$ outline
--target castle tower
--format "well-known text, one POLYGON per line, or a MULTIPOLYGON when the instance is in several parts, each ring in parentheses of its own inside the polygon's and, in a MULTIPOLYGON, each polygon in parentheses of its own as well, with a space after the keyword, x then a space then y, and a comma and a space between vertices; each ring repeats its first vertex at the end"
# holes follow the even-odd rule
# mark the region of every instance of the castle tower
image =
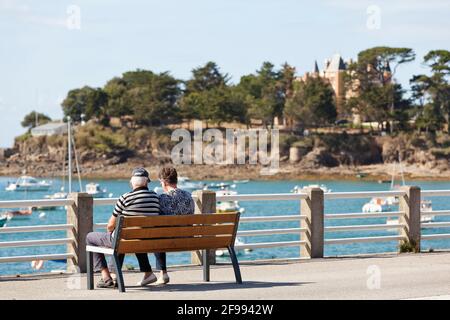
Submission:
POLYGON ((334 54, 331 60, 327 61, 326 67, 324 71, 324 76, 330 83, 335 93, 336 97, 336 104, 338 116, 339 115, 343 114, 342 105, 343 107, 343 101, 345 97, 344 76, 346 69, 346 65, 343 60, 340 54, 334 54))

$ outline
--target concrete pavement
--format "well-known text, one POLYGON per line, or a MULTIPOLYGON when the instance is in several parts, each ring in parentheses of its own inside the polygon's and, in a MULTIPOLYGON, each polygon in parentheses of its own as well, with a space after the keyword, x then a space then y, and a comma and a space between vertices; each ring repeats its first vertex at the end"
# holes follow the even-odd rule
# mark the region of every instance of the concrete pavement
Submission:
POLYGON ((323 259, 255 262, 241 262, 241 269, 244 285, 235 284, 233 271, 231 265, 222 265, 212 266, 210 283, 202 283, 202 271, 200 267, 179 267, 169 268, 171 283, 165 286, 150 286, 142 288, 135 285, 142 275, 137 272, 126 272, 124 276, 128 291, 124 294, 112 289, 98 289, 91 291, 86 290, 86 275, 41 275, 14 277, 0 277, 0 299, 168 299, 172 300, 179 299, 195 300, 202 299, 331 299, 450 299, 450 252, 436 253, 366 256, 347 258, 327 258, 323 259))

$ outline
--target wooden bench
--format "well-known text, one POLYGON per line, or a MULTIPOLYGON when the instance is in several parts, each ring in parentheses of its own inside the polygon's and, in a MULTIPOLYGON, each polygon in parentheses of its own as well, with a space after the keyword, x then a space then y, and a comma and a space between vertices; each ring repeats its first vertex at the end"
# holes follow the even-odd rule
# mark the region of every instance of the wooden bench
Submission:
POLYGON ((230 255, 237 283, 241 285, 242 281, 238 262, 234 248, 234 243, 239 222, 240 212, 227 213, 162 216, 141 216, 137 217, 119 216, 111 248, 86 246, 87 256, 87 286, 89 290, 94 289, 93 252, 100 253, 112 256, 114 265, 117 275, 118 286, 120 292, 126 292, 120 263, 118 258, 119 254, 191 251, 202 250, 203 269, 204 281, 209 281, 209 264, 207 250, 213 250, 227 248, 230 255))

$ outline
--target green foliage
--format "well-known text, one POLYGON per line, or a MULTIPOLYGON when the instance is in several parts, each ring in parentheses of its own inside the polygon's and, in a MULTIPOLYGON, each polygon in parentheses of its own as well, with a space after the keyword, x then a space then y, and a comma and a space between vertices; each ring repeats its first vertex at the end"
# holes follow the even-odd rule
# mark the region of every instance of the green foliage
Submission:
MULTIPOLYGON (((406 129, 410 104, 409 100, 403 98, 404 92, 400 85, 392 81, 396 71, 400 65, 415 60, 415 55, 414 50, 407 48, 375 47, 363 51, 358 54, 358 61, 353 63, 348 66, 348 71, 344 77, 346 90, 350 90, 354 93, 352 97, 348 98, 345 104, 345 108, 349 113, 358 112, 365 120, 372 121, 376 121, 381 124, 380 129, 385 130, 383 122, 389 121, 393 124, 398 124, 398 129, 402 130, 406 129)), ((389 128, 392 133, 394 128, 389 128)))
POLYGON ((220 123, 226 121, 231 121, 246 122, 246 117, 247 107, 245 97, 235 86, 227 86, 228 76, 221 74, 216 64, 212 62, 208 62, 205 66, 193 70, 193 77, 186 84, 186 92, 180 102, 180 113, 183 118, 190 119, 198 119, 220 123))
POLYGON ((27 132, 19 136, 15 137, 15 142, 18 143, 23 142, 27 140, 32 137, 31 133, 29 132, 27 132))
POLYGON ((106 112, 105 108, 107 105, 107 94, 100 88, 92 88, 85 85, 83 88, 71 90, 65 99, 62 103, 64 117, 70 116, 73 121, 80 122, 83 114, 85 120, 89 120, 93 118, 101 119, 106 116, 106 112))
POLYGON ((269 62, 264 62, 261 68, 254 74, 247 75, 242 77, 237 87, 246 98, 245 99, 248 106, 248 118, 263 120, 264 125, 271 124, 275 116, 282 116, 285 104, 286 98, 292 95, 294 75, 294 68, 285 63, 281 70, 275 70, 274 65, 269 62))
POLYGON ((401 244, 399 246, 399 253, 419 253, 420 251, 420 249, 417 244, 414 240, 409 241, 403 240, 401 244))
POLYGON ((36 119, 38 123, 38 125, 42 125, 51 121, 51 118, 45 114, 34 111, 32 111, 24 117, 23 121, 21 123, 22 127, 24 127, 30 129, 35 127, 36 125, 36 119))
POLYGON ((333 91, 330 85, 319 78, 309 78, 305 81, 301 81, 296 84, 293 95, 287 102, 285 113, 289 118, 293 119, 303 127, 318 127, 333 123, 336 119, 337 114, 334 95, 333 91))
POLYGON ((416 117, 416 126, 420 129, 424 129, 427 131, 437 131, 442 129, 444 123, 450 124, 450 86, 448 80, 450 73, 450 52, 446 50, 433 50, 424 56, 424 63, 430 67, 432 73, 431 76, 425 75, 415 75, 410 81, 412 89, 412 96, 418 105, 416 117))
POLYGON ((76 131, 75 136, 76 143, 78 148, 86 150, 92 150, 104 154, 104 153, 124 151, 127 147, 125 135, 123 135, 114 131, 110 128, 104 127, 97 125, 87 125, 81 127, 76 131))

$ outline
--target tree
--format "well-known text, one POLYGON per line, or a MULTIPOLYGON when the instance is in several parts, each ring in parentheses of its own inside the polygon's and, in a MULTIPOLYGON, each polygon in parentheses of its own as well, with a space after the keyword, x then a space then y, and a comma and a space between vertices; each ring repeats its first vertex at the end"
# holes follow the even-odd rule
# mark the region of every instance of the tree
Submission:
POLYGON ((147 79, 143 82, 132 82, 132 86, 127 91, 124 97, 125 104, 132 108, 136 123, 146 125, 156 125, 167 124, 172 122, 176 122, 179 118, 179 113, 177 101, 181 93, 179 85, 181 83, 167 72, 157 74, 149 73, 147 79))
POLYGON ((316 128, 325 125, 333 123, 336 119, 337 114, 334 94, 333 90, 329 84, 320 78, 308 78, 307 80, 296 83, 293 96, 287 100, 285 111, 286 116, 292 119, 298 123, 303 127, 311 127, 316 128))
POLYGON ((222 74, 217 65, 213 62, 208 62, 205 66, 197 68, 192 71, 192 78, 186 82, 186 88, 185 93, 180 102, 180 108, 183 118, 188 119, 200 119, 207 122, 210 120, 219 124, 225 121, 237 121, 242 122, 246 121, 246 112, 245 97, 239 89, 234 86, 229 86, 228 83, 229 78, 227 74, 222 74))
POLYGON ((193 75, 191 79, 186 82, 186 95, 194 92, 200 92, 209 90, 227 85, 229 78, 228 74, 222 74, 219 68, 215 62, 210 61, 205 64, 205 66, 199 67, 192 70, 193 75))
POLYGON ((93 88, 85 85, 83 88, 71 90, 65 99, 62 103, 63 111, 65 117, 70 116, 73 121, 81 121, 81 115, 84 115, 84 120, 89 120, 93 118, 96 118, 103 121, 107 115, 106 113, 107 99, 107 94, 100 88, 93 88))
POLYGON ((36 111, 32 111, 24 117, 23 121, 21 123, 22 127, 24 127, 30 129, 36 127, 36 125, 41 125, 47 123, 51 121, 50 117, 42 113, 40 113, 36 111))
POLYGON ((424 63, 431 68, 431 76, 423 75, 415 75, 410 81, 413 93, 413 97, 419 106, 416 124, 420 127, 424 126, 428 130, 440 130, 445 122, 449 126, 450 116, 450 86, 448 80, 450 73, 450 52, 446 50, 432 50, 424 56, 424 63))
POLYGON ((391 134, 394 130, 394 123, 400 121, 399 126, 405 127, 405 120, 409 107, 408 100, 403 99, 403 95, 404 91, 399 84, 396 84, 393 79, 398 67, 403 64, 415 60, 415 55, 414 50, 407 48, 375 47, 360 52, 358 55, 358 61, 353 63, 348 66, 348 71, 344 77, 346 91, 353 93, 346 101, 346 110, 352 113, 356 112, 366 119, 378 121, 380 129, 384 130, 384 122, 390 121, 390 128, 391 134))
POLYGON ((126 103, 125 98, 125 94, 127 90, 127 82, 121 78, 116 77, 107 82, 104 88, 104 90, 108 97, 106 111, 109 117, 119 117, 127 115, 131 115, 133 112, 130 104, 126 103))
POLYGON ((286 95, 292 87, 293 77, 293 68, 285 64, 282 71, 276 71, 273 64, 269 62, 264 62, 260 69, 254 74, 246 75, 242 77, 238 86, 242 93, 246 95, 249 107, 248 114, 250 118, 262 120, 263 124, 267 125, 272 123, 275 116, 281 116, 283 112, 286 95))

